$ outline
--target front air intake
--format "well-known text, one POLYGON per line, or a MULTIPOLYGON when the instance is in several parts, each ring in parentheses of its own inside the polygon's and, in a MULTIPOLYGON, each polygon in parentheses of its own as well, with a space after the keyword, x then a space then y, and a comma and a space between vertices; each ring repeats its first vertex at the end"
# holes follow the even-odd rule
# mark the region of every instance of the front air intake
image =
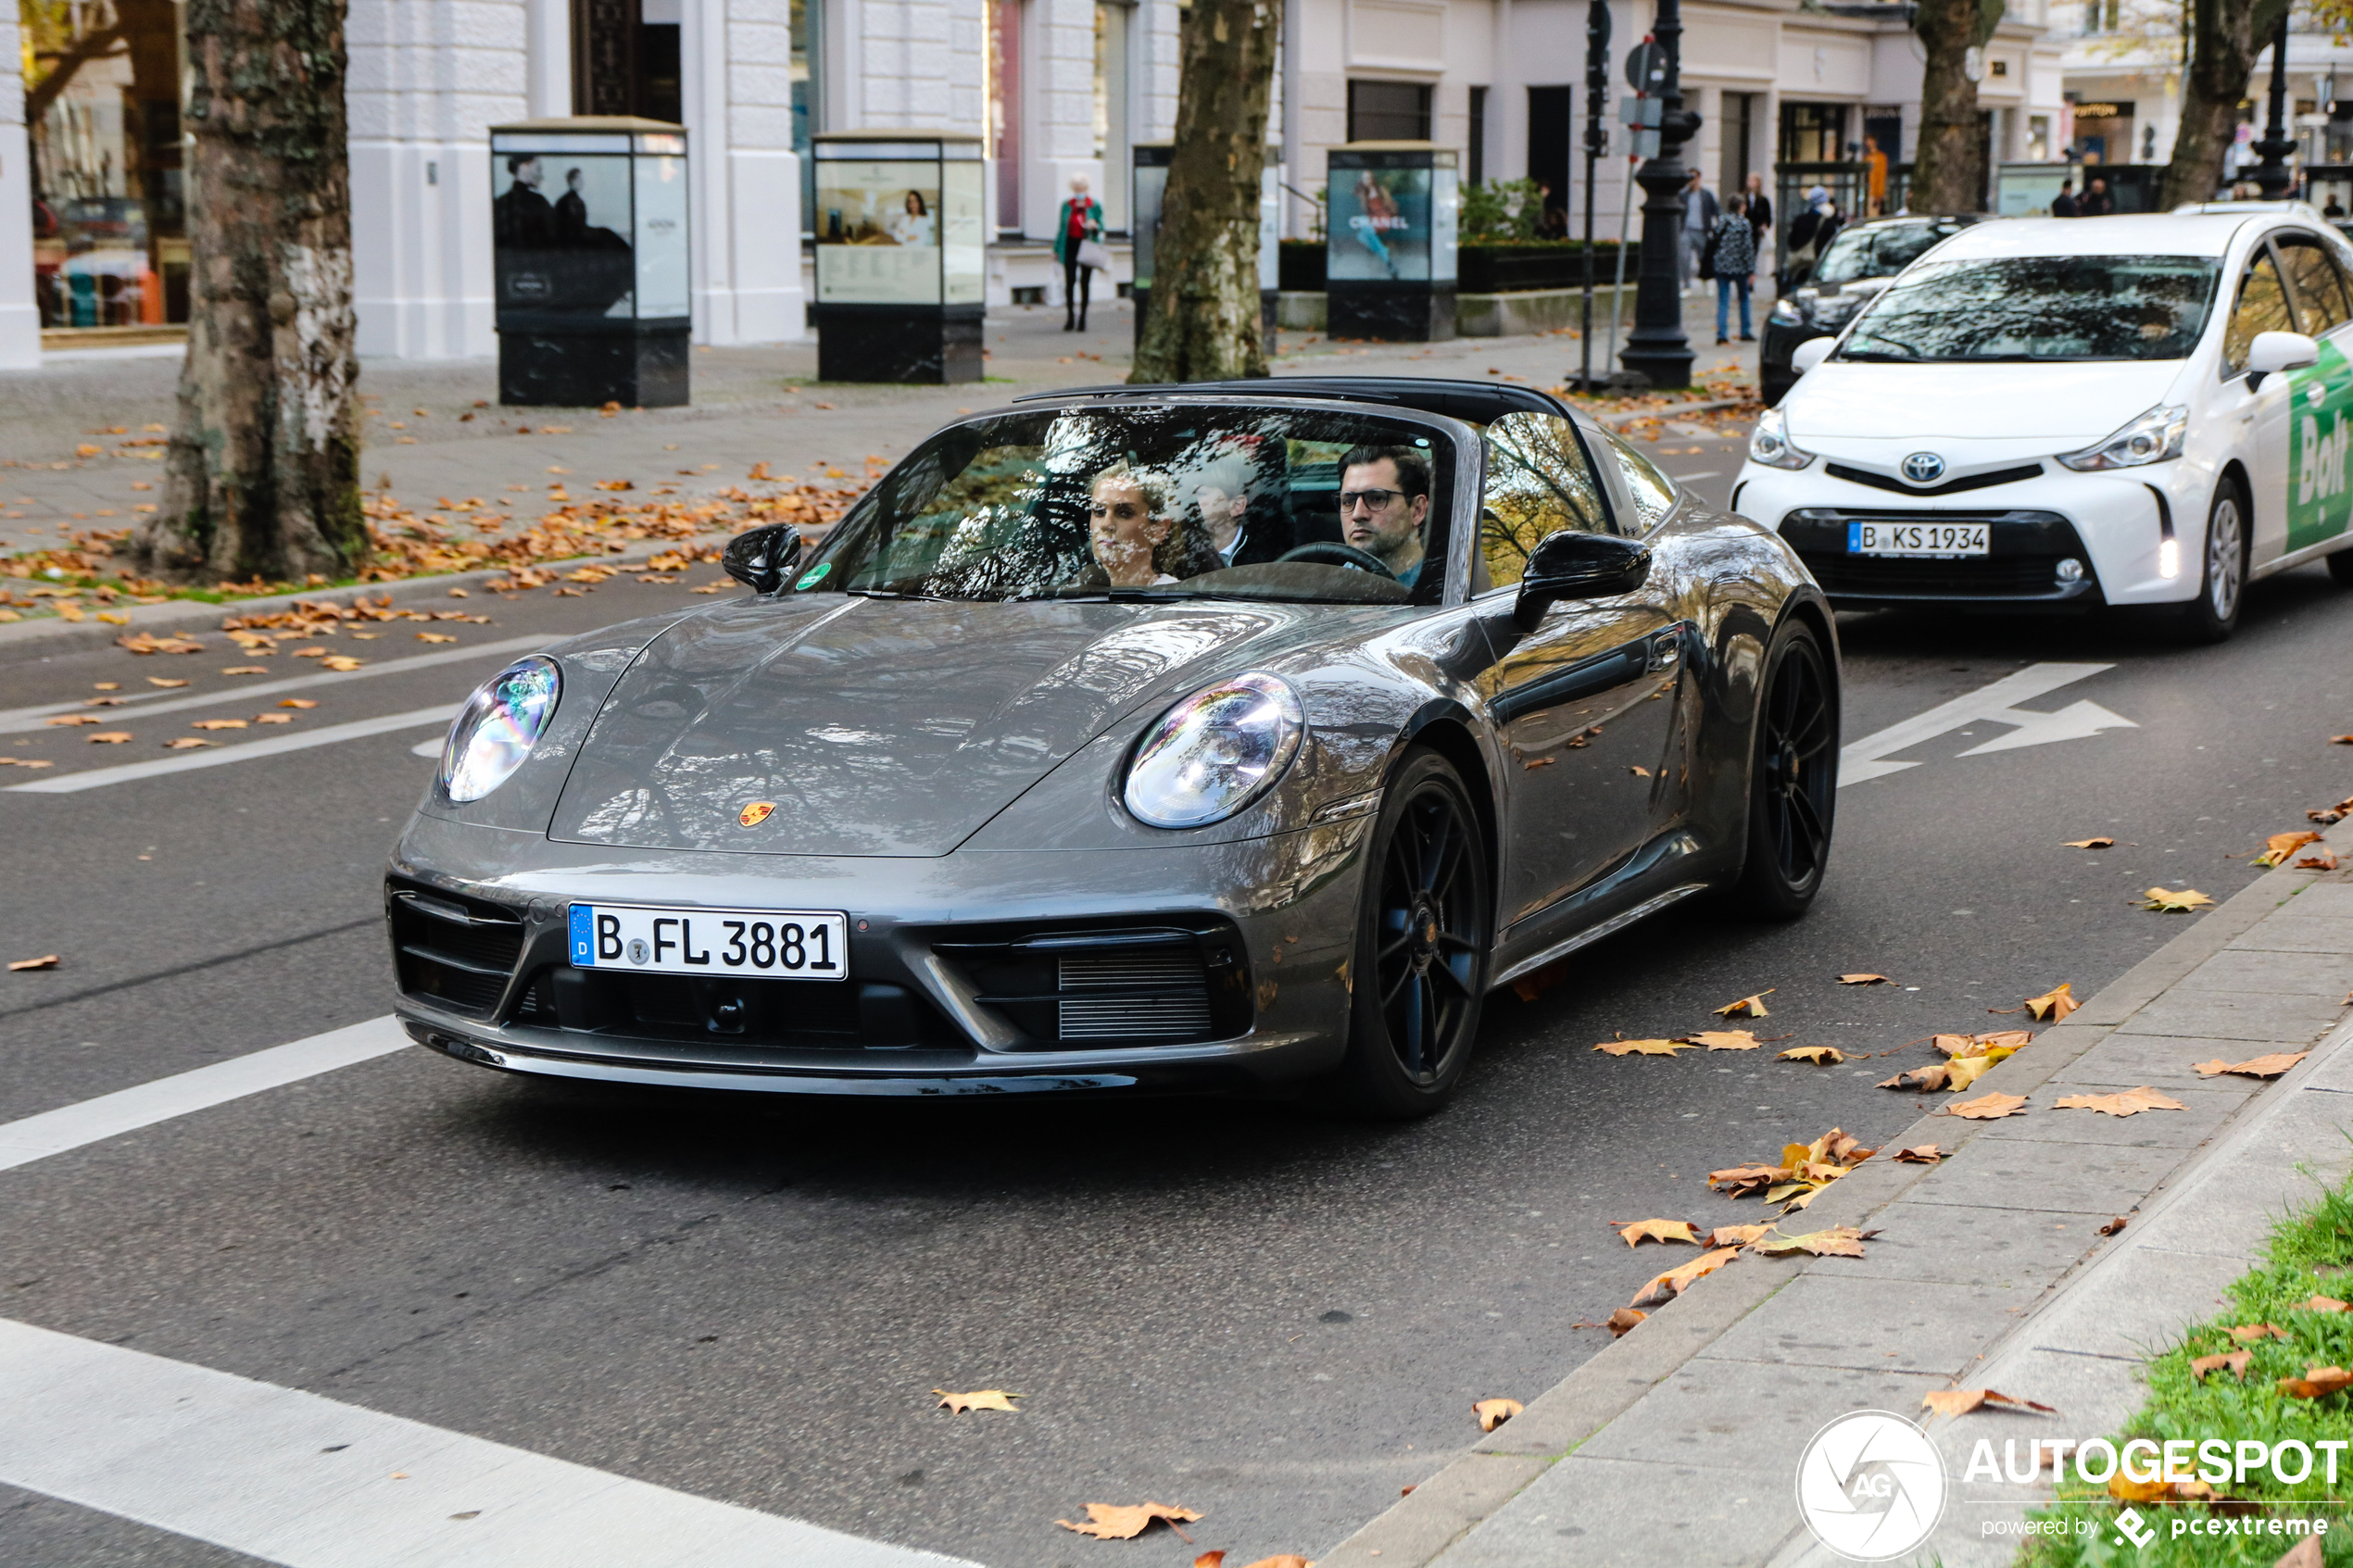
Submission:
POLYGON ((1183 948, 1138 949, 1060 956, 1058 960, 1059 1038, 1069 1040, 1199 1038, 1210 1033, 1211 1012, 1207 982, 1200 953, 1189 947, 1183 948), (1092 997, 1088 992, 1114 993, 1092 997))

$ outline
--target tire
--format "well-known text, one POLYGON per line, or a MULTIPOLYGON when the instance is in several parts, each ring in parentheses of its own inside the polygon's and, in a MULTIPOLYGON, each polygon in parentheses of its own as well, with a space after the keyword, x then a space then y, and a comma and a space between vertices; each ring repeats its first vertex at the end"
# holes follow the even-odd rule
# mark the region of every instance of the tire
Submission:
POLYGON ((2343 587, 2353 587, 2353 547, 2347 547, 2332 553, 2324 558, 2330 576, 2336 584, 2343 587))
POLYGON ((1802 916, 1810 906, 1825 874, 1834 820, 1839 727, 1838 693, 1819 641, 1811 628, 1793 621, 1778 636, 1767 663, 1763 699, 1759 703, 1749 782, 1747 847, 1743 867, 1726 901, 1733 911, 1752 918, 1784 921, 1802 916))
POLYGON ((2246 582, 2249 544, 2246 498, 2235 481, 2227 480, 2218 487, 2211 504, 2201 553, 2201 568, 2197 595, 2178 611, 2174 631, 2179 641, 2195 646, 2218 644, 2230 638, 2239 621, 2246 582))
POLYGON ((1321 1096, 1347 1113, 1392 1122, 1424 1117, 1442 1108, 1457 1093, 1478 1026, 1486 985, 1492 912, 1488 847, 1467 792, 1454 768, 1437 752, 1417 747, 1410 751, 1385 790, 1383 807, 1367 849, 1354 952, 1347 1055, 1321 1096))

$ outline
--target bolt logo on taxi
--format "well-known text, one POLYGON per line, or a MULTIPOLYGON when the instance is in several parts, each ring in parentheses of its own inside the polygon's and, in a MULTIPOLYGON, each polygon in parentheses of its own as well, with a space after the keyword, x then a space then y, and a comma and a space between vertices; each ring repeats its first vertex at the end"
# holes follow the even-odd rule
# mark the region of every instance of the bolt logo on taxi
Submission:
POLYGON ((2346 493, 2349 436, 2345 416, 2353 406, 2353 368, 2334 344, 2322 344, 2319 361, 2311 370, 2296 374, 2297 410, 2293 448, 2293 495, 2289 505, 2287 549, 2300 549, 2344 533, 2353 519, 2353 503, 2340 506, 2333 521, 2330 508, 2346 493))

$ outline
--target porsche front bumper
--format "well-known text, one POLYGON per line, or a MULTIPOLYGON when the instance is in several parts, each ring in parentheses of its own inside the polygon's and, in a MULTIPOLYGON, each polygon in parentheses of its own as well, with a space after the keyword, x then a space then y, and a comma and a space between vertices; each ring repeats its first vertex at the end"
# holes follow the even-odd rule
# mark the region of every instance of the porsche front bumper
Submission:
POLYGON ((925 858, 830 858, 608 849, 420 816, 403 838, 388 876, 386 916, 401 986, 395 1010, 418 1042, 459 1060, 515 1073, 629 1084, 814 1094, 937 1096, 1172 1087, 1247 1090, 1294 1081, 1335 1068, 1345 1047, 1348 987, 1365 817, 1260 839, 1129 852, 972 852, 925 858), (574 970, 566 960, 566 910, 573 900, 720 908, 843 909, 850 918, 849 978, 840 982, 709 980, 574 970))

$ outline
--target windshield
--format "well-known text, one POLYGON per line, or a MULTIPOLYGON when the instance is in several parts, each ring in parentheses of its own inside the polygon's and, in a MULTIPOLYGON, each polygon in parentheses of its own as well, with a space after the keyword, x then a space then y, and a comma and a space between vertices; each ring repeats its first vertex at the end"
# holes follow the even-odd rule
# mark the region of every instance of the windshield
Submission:
POLYGON ((1813 283, 1843 283, 1860 279, 1886 277, 1897 273, 1943 239, 1958 231, 1959 225, 1922 223, 1888 224, 1848 230, 1838 236, 1818 264, 1809 281, 1813 283))
POLYGON ((1837 357, 1842 359, 1936 362, 1989 361, 2161 360, 2186 358, 2199 339, 2214 295, 2221 263, 2214 257, 2173 256, 2056 256, 1979 260, 1928 260, 1881 294, 1853 328, 1837 357))
POLYGON ((1118 404, 1001 414, 956 426, 927 440, 862 499, 795 578, 795 591, 970 600, 1233 597, 1302 602, 1436 604, 1443 597, 1453 444, 1428 425, 1338 410, 1118 404))

